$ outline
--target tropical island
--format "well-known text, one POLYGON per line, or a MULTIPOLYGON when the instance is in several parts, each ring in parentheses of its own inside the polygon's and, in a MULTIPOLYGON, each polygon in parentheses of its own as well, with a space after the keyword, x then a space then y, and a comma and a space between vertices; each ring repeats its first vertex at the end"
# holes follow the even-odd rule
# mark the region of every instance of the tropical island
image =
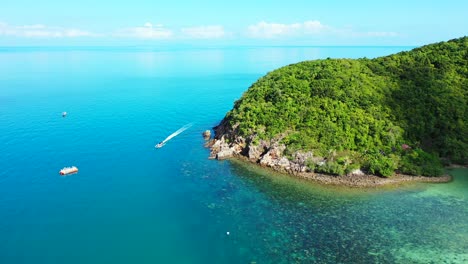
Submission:
POLYGON ((273 71, 256 81, 243 95, 214 130, 215 135, 208 145, 211 149, 211 158, 223 159, 233 157, 241 158, 275 170, 326 183, 356 186, 369 186, 406 181, 447 182, 451 177, 444 174, 444 167, 453 164, 468 165, 468 36, 448 41, 428 45, 392 55, 373 59, 330 59, 306 61, 286 66, 273 71))

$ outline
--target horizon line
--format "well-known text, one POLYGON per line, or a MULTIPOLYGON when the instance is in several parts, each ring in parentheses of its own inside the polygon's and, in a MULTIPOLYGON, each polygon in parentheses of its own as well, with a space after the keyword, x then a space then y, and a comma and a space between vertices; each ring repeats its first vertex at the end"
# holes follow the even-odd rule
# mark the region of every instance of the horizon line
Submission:
POLYGON ((0 45, 0 49, 29 48, 85 48, 83 49, 90 48, 163 48, 161 47, 168 48, 170 47, 175 48, 192 48, 205 49, 228 48, 326 48, 355 48, 370 47, 377 48, 400 47, 404 48, 425 46, 423 45, 356 45, 286 45, 233 45, 201 45, 181 44, 169 45, 165 44, 159 45, 142 45, 136 44, 138 45, 19 45, 15 46, 11 45, 6 45, 4 46, 0 45))

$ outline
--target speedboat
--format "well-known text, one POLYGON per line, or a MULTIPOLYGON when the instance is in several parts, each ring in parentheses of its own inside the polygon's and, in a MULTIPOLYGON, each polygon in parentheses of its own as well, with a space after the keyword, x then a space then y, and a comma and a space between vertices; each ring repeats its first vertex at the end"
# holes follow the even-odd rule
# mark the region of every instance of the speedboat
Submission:
POLYGON ((157 144, 156 143, 155 148, 160 148, 164 146, 166 144, 163 142, 161 142, 157 144))
POLYGON ((76 173, 78 172, 78 168, 74 166, 70 167, 65 167, 59 172, 61 175, 65 175, 69 174, 76 173))

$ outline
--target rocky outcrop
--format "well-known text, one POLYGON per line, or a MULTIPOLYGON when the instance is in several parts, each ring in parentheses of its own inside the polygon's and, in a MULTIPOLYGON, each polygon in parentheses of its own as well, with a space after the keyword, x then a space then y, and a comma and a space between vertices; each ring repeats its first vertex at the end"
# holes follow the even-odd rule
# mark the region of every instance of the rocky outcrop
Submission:
POLYGON ((229 158, 233 156, 234 152, 232 149, 228 148, 222 150, 216 154, 216 159, 221 160, 229 158))
POLYGON ((255 162, 259 160, 261 156, 263 151, 261 151, 259 146, 251 145, 250 144, 247 148, 247 156, 251 161, 255 161, 255 162))
POLYGON ((289 173, 298 177, 320 182, 324 184, 343 185, 353 187, 371 187, 415 181, 420 182, 446 182, 451 180, 451 177, 447 175, 442 177, 420 177, 401 175, 396 175, 390 178, 383 178, 373 175, 369 175, 358 168, 347 175, 340 176, 336 176, 314 173, 313 169, 308 167, 308 164, 315 164, 320 166, 328 162, 322 157, 314 156, 312 152, 305 152, 297 151, 291 155, 285 156, 285 145, 280 143, 281 138, 272 141, 258 140, 254 134, 246 138, 236 135, 235 129, 228 126, 223 119, 220 125, 214 128, 215 132, 214 138, 207 142, 205 146, 211 149, 210 158, 221 160, 237 157, 256 163, 260 166, 270 168, 276 171, 289 173))
POLYGON ((209 140, 211 137, 211 131, 209 130, 205 130, 202 134, 202 135, 205 140, 209 140))
POLYGON ((312 170, 306 166, 308 161, 312 161, 316 163, 321 160, 323 159, 319 157, 314 157, 312 152, 297 152, 293 154, 293 159, 291 163, 291 170, 297 172, 306 172, 312 170))
MULTIPOLYGON (((261 165, 274 168, 274 167, 281 166, 280 164, 287 164, 284 162, 283 151, 285 150, 285 146, 283 145, 279 145, 276 143, 269 148, 265 154, 261 157, 259 162, 260 164, 261 165), (280 163, 280 159, 281 161, 283 158, 283 162, 280 163)), ((289 161, 287 165, 289 166, 289 161)))
POLYGON ((227 139, 224 136, 219 139, 214 139, 209 142, 206 146, 210 148, 211 149, 210 158, 214 159, 215 158, 219 160, 226 159, 231 157, 235 155, 240 155, 243 150, 244 150, 245 146, 245 140, 241 137, 236 138, 235 142, 229 143, 231 141, 227 139))
POLYGON ((211 140, 207 146, 211 149, 210 158, 221 160, 237 156, 245 158, 264 167, 272 168, 278 171, 289 172, 295 173, 309 171, 306 165, 306 161, 313 158, 312 152, 302 153, 296 153, 291 161, 283 155, 286 148, 284 144, 279 143, 280 140, 274 141, 256 140, 255 134, 246 139, 235 135, 235 128, 229 128, 223 121, 220 125, 214 128, 215 132, 215 136, 213 140, 211 140))
POLYGON ((289 160, 285 157, 282 157, 278 162, 277 164, 278 166, 287 170, 290 170, 291 168, 290 164, 291 164, 289 160))

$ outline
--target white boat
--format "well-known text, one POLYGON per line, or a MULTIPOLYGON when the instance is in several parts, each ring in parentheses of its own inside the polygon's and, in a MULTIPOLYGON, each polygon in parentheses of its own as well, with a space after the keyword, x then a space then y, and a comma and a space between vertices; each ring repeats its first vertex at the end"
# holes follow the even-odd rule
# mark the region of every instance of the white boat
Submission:
POLYGON ((161 142, 157 144, 156 143, 155 148, 160 148, 164 146, 166 144, 163 142, 161 142))
POLYGON ((62 117, 66 117, 67 113, 68 112, 62 112, 62 117))
POLYGON ((72 167, 65 167, 62 169, 61 169, 59 173, 62 175, 65 175, 74 173, 78 172, 78 168, 74 166, 70 166, 72 167))

